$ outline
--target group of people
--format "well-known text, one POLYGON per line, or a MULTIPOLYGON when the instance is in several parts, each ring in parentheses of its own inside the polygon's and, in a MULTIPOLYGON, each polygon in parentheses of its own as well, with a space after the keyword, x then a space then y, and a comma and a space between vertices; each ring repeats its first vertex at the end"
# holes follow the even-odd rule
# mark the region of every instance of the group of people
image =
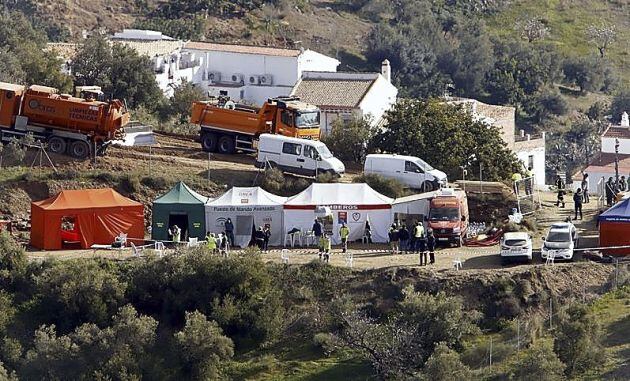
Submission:
MULTIPOLYGON (((327 263, 329 262, 332 251, 332 241, 331 234, 326 232, 323 225, 319 219, 315 219, 312 228, 313 234, 318 244, 319 259, 327 263)), ((339 229, 339 235, 341 240, 342 252, 347 254, 348 246, 348 241, 350 234, 350 229, 344 221, 339 229)), ((366 221, 366 230, 369 230, 369 223, 366 221)), ((369 241, 371 241, 371 233, 369 236, 369 241)))
POLYGON ((230 246, 229 239, 225 233, 220 233, 215 235, 214 233, 208 232, 206 235, 206 245, 209 250, 213 253, 220 253, 224 255, 227 254, 228 250, 230 246))
POLYGON ((416 253, 420 254, 420 265, 426 265, 435 263, 435 256, 436 240, 432 229, 427 229, 425 233, 424 225, 420 221, 416 221, 410 232, 405 223, 393 223, 390 228, 388 234, 392 254, 396 254, 404 252, 405 254, 416 253))
POLYGON ((616 181, 610 176, 605 184, 605 193, 607 205, 609 207, 613 205, 613 202, 616 196, 620 192, 625 192, 626 190, 630 190, 630 175, 627 181, 625 176, 621 176, 619 180, 620 181, 616 181))
POLYGON ((524 179, 525 190, 525 194, 528 196, 532 194, 534 173, 531 166, 530 166, 525 169, 523 174, 520 172, 515 172, 511 178, 514 184, 514 192, 517 197, 519 196, 519 183, 524 179))
MULTIPOLYGON (((589 187, 588 174, 584 174, 582 179, 581 186, 577 189, 573 195, 574 209, 575 215, 574 219, 577 220, 579 215, 579 219, 583 219, 583 203, 590 203, 589 191, 589 187)), ((557 189, 557 195, 556 206, 561 208, 565 208, 565 201, 564 197, 566 194, 566 185, 561 176, 557 174, 555 185, 557 189)))

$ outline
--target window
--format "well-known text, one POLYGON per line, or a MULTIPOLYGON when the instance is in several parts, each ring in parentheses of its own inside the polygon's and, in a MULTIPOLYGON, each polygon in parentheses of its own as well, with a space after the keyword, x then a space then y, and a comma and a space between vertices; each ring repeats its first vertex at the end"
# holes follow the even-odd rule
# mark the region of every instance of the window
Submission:
POLYGON ((295 155, 298 156, 301 154, 302 150, 302 145, 293 143, 291 143, 285 142, 287 143, 283 143, 283 147, 282 152, 285 154, 295 155))
POLYGON ((293 120, 293 116, 292 112, 285 110, 283 110, 281 114, 281 120, 284 125, 292 127, 294 126, 293 120))
POLYGON ((308 112, 304 113, 297 113, 296 124, 299 127, 308 127, 319 126, 320 122, 320 112, 308 112))
POLYGON ((528 160, 528 166, 529 168, 533 168, 534 166, 534 155, 529 155, 528 160))
POLYGON ((310 145, 305 145, 304 148, 304 156, 312 159, 317 160, 319 159, 319 155, 315 147, 309 146, 310 145))
POLYGON ((410 161, 405 161, 405 170, 406 172, 417 173, 423 173, 423 172, 418 165, 410 161))

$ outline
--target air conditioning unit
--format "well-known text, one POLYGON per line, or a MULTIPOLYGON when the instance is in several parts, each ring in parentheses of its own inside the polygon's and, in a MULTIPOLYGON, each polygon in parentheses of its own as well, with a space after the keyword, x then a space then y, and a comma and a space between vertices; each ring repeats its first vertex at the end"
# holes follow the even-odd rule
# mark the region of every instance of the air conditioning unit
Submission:
POLYGON ((241 74, 235 73, 233 74, 232 74, 230 78, 230 82, 235 83, 239 83, 243 82, 243 75, 241 74))
POLYGON ((251 85, 259 85, 260 83, 260 78, 262 78, 258 75, 250 75, 248 79, 248 84, 251 85))
POLYGON ((217 83, 221 81, 221 74, 220 72, 212 71, 210 72, 209 73, 208 71, 207 80, 213 83, 217 83))
POLYGON ((271 86, 273 82, 273 76, 270 74, 267 74, 259 76, 259 84, 263 86, 271 86))

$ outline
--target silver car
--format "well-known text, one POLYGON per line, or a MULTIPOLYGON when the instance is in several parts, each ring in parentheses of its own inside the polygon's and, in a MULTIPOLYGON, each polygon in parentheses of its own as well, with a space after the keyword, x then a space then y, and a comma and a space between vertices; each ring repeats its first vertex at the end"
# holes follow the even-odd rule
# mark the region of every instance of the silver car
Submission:
POLYGON ((541 256, 543 260, 545 260, 552 255, 555 260, 572 260, 574 256, 574 249, 577 248, 579 239, 577 231, 574 225, 569 222, 565 222, 561 223, 554 223, 550 228, 541 248, 541 256))

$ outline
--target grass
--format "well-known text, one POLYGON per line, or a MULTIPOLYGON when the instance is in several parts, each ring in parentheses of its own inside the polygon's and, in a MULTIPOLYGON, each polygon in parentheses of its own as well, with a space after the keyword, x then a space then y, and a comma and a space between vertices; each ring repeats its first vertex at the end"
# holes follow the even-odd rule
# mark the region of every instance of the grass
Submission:
POLYGON ((591 25, 598 25, 602 23, 616 24, 617 40, 609 49, 607 55, 619 70, 620 76, 627 84, 630 72, 630 26, 630 22, 627 16, 630 9, 625 1, 597 0, 515 0, 500 12, 487 18, 487 24, 492 34, 501 37, 518 37, 519 32, 513 27, 516 21, 528 18, 536 17, 542 20, 550 29, 550 36, 545 40, 556 46, 560 51, 569 56, 598 55, 596 47, 587 40, 586 29, 591 25))
POLYGON ((230 364, 227 371, 231 379, 258 381, 318 381, 365 380, 373 377, 373 373, 369 364, 355 358, 351 354, 343 353, 327 356, 316 346, 306 339, 301 340, 293 339, 278 344, 263 352, 249 353, 243 355, 230 364))
POLYGON ((603 296, 593 306, 593 310, 598 317, 603 327, 605 333, 604 344, 608 355, 608 359, 604 372, 600 375, 604 379, 627 379, 630 372, 630 287, 626 286, 603 296))

